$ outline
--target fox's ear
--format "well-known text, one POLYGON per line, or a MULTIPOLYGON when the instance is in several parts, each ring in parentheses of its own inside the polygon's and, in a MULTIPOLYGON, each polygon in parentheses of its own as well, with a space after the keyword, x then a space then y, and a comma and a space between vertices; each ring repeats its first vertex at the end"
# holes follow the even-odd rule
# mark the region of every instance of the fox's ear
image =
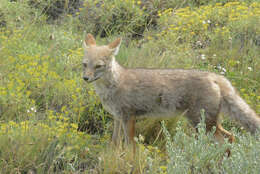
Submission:
POLYGON ((96 45, 96 42, 94 36, 92 34, 88 33, 85 39, 84 46, 89 47, 87 46, 96 45))
POLYGON ((121 38, 119 38, 109 44, 108 47, 113 50, 113 54, 116 55, 118 54, 120 45, 121 45, 121 38))

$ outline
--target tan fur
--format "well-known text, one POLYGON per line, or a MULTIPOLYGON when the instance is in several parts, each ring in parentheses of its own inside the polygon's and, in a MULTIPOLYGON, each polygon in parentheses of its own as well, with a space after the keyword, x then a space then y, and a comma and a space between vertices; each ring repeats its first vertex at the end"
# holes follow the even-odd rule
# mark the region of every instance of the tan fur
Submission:
POLYGON ((200 121, 201 115, 201 110, 205 109, 205 119, 207 131, 211 130, 212 126, 216 126, 215 138, 222 143, 225 136, 229 138, 230 142, 234 141, 233 135, 224 129, 220 123, 219 113, 223 112, 238 121, 253 134, 260 127, 260 118, 256 114, 237 93, 229 81, 224 77, 213 73, 196 70, 170 69, 148 69, 142 68, 134 69, 126 68, 117 63, 114 56, 118 53, 121 42, 120 38, 111 43, 107 46, 97 46, 94 37, 90 34, 88 34, 84 43, 85 55, 83 59, 84 72, 83 77, 87 82, 93 82, 97 94, 98 94, 105 109, 113 115, 115 120, 114 123, 113 141, 117 142, 120 136, 120 128, 122 124, 126 142, 133 142, 135 127, 135 119, 143 117, 160 117, 169 116, 173 117, 178 111, 185 112, 186 116, 195 127, 200 121))
POLYGON ((114 42, 113 42, 108 45, 109 48, 112 49, 117 48, 117 47, 120 43, 121 42, 121 38, 116 39, 114 42))
POLYGON ((87 36, 85 40, 85 43, 88 45, 96 45, 95 39, 94 38, 91 34, 87 34, 87 36))

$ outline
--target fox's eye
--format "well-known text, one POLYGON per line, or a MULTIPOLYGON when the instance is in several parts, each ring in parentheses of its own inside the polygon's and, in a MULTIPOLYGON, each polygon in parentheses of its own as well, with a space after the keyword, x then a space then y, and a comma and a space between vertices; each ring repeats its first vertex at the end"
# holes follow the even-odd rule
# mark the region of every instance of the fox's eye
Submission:
POLYGON ((98 69, 104 66, 102 65, 97 65, 96 64, 95 69, 98 69))

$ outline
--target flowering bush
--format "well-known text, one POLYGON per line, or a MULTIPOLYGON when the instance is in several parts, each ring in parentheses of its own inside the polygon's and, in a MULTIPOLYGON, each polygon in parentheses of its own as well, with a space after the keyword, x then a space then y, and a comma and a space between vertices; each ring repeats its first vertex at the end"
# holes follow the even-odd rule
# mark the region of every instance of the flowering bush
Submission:
POLYGON ((160 16, 159 22, 163 30, 160 31, 160 35, 165 35, 165 38, 169 38, 173 40, 177 39, 182 42, 188 43, 195 40, 200 41, 194 43, 198 47, 202 47, 212 41, 216 44, 216 39, 223 41, 228 41, 235 38, 246 39, 242 37, 246 37, 255 41, 260 32, 259 25, 260 4, 256 2, 255 3, 247 4, 243 2, 230 2, 225 4, 217 3, 214 5, 206 5, 199 8, 190 8, 189 6, 175 10, 171 8, 158 12, 158 16, 160 16))

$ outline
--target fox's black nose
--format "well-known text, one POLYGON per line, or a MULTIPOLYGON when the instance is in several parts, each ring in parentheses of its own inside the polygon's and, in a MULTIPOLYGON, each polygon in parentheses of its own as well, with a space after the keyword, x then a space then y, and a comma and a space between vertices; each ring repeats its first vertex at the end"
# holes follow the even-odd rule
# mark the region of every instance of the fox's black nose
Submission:
POLYGON ((89 78, 85 76, 82 78, 86 81, 90 80, 89 79, 89 78))

